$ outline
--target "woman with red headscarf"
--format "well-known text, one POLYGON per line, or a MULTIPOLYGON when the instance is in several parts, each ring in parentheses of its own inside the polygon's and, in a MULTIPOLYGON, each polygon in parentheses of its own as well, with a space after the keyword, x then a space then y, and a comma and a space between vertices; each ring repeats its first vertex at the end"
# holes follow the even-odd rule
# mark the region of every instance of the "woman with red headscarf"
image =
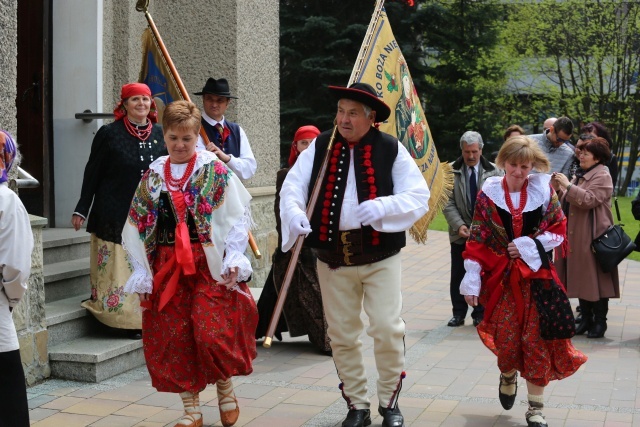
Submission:
MULTIPOLYGON (((327 325, 325 320, 316 268, 316 259, 309 247, 303 247, 300 254, 286 301, 274 335, 281 341, 281 332, 288 332, 293 337, 308 335, 310 341, 322 352, 330 354, 331 350, 327 333, 327 325)), ((276 189, 276 196, 274 204, 278 236, 278 246, 274 252, 272 267, 258 302, 259 321, 256 333, 256 339, 262 338, 266 333, 277 299, 277 294, 281 286, 292 252, 282 252, 281 247, 282 242, 279 205, 280 201, 279 193, 289 169, 295 162, 301 152, 308 148, 310 144, 320 132, 315 126, 302 126, 296 131, 292 145, 288 161, 289 168, 283 168, 277 172, 276 189)))
POLYGON ((121 244, 121 236, 132 198, 142 175, 147 171, 149 164, 159 157, 167 154, 161 126, 157 124, 157 112, 149 87, 141 82, 123 85, 121 92, 121 99, 114 110, 115 121, 100 128, 94 137, 89 158, 85 169, 80 198, 70 221, 77 231, 88 217, 87 230, 91 235, 90 266, 91 298, 82 303, 99 321, 110 327, 129 330, 132 338, 140 339, 141 313, 137 294, 125 294, 123 288, 132 271, 121 244))

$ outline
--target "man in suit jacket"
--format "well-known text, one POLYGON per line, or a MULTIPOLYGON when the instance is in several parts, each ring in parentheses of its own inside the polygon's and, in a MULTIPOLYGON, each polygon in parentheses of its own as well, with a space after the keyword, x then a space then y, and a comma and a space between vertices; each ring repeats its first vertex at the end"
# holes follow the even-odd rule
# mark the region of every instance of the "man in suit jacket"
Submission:
MULTIPOLYGON (((474 131, 467 131, 462 136, 460 142, 462 156, 455 161, 452 166, 454 175, 454 187, 449 200, 443 211, 449 227, 451 250, 451 271, 450 288, 453 316, 447 326, 455 327, 464 325, 468 307, 463 296, 459 292, 460 284, 465 273, 462 255, 471 225, 476 197, 484 182, 489 176, 502 176, 502 171, 482 156, 483 141, 481 135, 474 131)), ((474 327, 478 325, 483 318, 484 308, 480 305, 473 307, 472 315, 474 327)))

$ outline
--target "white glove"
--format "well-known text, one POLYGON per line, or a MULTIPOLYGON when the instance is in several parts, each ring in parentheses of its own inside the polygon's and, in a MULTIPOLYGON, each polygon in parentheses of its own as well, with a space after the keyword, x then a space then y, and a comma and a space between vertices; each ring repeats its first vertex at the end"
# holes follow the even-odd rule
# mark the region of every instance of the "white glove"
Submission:
POLYGON ((378 220, 379 220, 385 216, 385 208, 382 202, 377 200, 367 200, 357 206, 356 211, 356 216, 359 222, 363 225, 367 226, 378 220))
POLYGON ((308 219, 304 213, 300 213, 293 217, 290 224, 290 233, 293 235, 298 236, 302 235, 307 236, 312 230, 308 219))

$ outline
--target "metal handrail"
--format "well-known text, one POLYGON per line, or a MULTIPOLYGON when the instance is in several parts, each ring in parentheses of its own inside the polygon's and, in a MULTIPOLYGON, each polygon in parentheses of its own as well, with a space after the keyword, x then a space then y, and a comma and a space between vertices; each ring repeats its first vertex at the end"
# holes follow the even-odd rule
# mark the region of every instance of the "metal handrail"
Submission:
POLYGON ((39 181, 22 168, 18 167, 18 178, 14 180, 18 188, 36 188, 40 186, 39 181))

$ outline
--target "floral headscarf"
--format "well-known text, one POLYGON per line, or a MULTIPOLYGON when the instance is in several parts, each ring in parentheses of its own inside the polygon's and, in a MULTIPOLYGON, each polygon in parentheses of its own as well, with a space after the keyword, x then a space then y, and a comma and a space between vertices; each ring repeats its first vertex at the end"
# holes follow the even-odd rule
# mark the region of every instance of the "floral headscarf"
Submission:
POLYGON ((6 131, 0 129, 0 183, 8 182, 8 173, 14 161, 17 154, 17 148, 15 143, 10 134, 6 131))

